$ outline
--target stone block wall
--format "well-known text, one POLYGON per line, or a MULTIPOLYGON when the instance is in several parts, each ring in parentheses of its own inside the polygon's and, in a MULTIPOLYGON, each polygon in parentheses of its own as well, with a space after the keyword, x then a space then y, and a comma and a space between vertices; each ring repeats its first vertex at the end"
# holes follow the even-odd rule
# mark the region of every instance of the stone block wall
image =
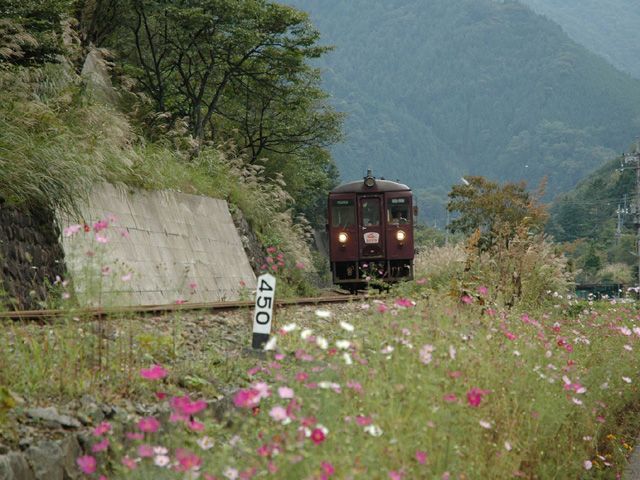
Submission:
POLYGON ((64 276, 64 253, 59 242, 60 232, 56 224, 53 211, 47 207, 37 206, 21 208, 10 206, 0 200, 0 301, 6 308, 25 310, 42 308, 48 293, 47 286, 53 284, 57 275, 64 276))

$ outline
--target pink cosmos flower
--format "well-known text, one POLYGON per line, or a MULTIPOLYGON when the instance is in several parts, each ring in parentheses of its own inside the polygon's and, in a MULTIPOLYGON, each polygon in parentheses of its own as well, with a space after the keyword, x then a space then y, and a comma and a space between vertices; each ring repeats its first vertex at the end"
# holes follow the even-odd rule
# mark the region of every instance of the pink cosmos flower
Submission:
POLYGON ((324 461, 322 462, 321 463, 321 468, 323 472, 323 478, 327 478, 331 476, 335 473, 335 468, 330 462, 324 461))
POLYGON ((147 458, 152 457, 155 455, 154 450, 152 446, 147 444, 143 444, 138 447, 138 455, 143 458, 147 458))
POLYGON ((305 264, 301 262, 297 262, 295 265, 296 270, 297 269, 302 270, 305 268, 305 264))
POLYGON ((96 241, 101 244, 107 244, 109 241, 108 237, 97 234, 95 238, 96 238, 96 241))
POLYGON ((480 295, 484 296, 488 294, 488 289, 486 286, 482 285, 480 286, 478 286, 476 290, 480 295))
POLYGON ((278 250, 276 249, 278 248, 271 246, 266 249, 267 253, 273 254, 274 253, 278 250))
POLYGON ((295 377, 296 381, 301 382, 302 382, 306 381, 309 377, 309 375, 305 372, 298 372, 295 377))
POLYGON ((322 429, 318 428, 315 428, 311 433, 310 437, 314 444, 318 445, 322 443, 325 439, 326 437, 322 429))
POLYGON ((234 396, 234 406, 241 408, 251 408, 257 406, 259 402, 259 392, 254 389, 240 389, 234 396))
POLYGON ((379 303, 376 308, 379 313, 385 313, 389 308, 383 303, 379 303))
POLYGON ((142 432, 151 433, 157 432, 160 426, 160 422, 156 418, 152 417, 145 417, 140 420, 137 425, 142 432))
POLYGON ((357 393, 362 393, 363 389, 363 388, 360 383, 355 381, 349 380, 346 384, 347 387, 354 390, 357 393))
POLYGON ((89 475, 93 474, 97 468, 97 462, 94 457, 89 455, 85 455, 77 458, 76 462, 81 471, 86 474, 89 475))
POLYGON ((415 457, 417 462, 422 465, 426 463, 427 459, 427 453, 423 451, 417 450, 415 453, 415 457))
POLYGON ((285 399, 289 399, 294 398, 294 390, 288 387, 284 386, 278 388, 278 393, 281 398, 285 399))
POLYGON ((395 306, 406 308, 415 306, 416 304, 415 302, 409 299, 405 298, 400 298, 395 301, 395 306))
POLYGON ((74 235, 79 232, 82 228, 82 226, 77 224, 76 225, 72 225, 63 229, 63 235, 66 237, 70 237, 74 235))
POLYGON ((111 431, 111 424, 108 422, 103 422, 94 428, 94 429, 92 433, 94 436, 101 436, 111 431))
POLYGON ((482 401, 483 397, 489 393, 491 393, 487 390, 484 390, 474 387, 467 392, 467 400, 469 405, 473 407, 478 407, 482 401))
POLYGON ((427 279, 423 277, 415 281, 415 283, 419 285, 423 285, 426 284, 427 280, 427 279))
POLYGON ((372 422, 372 418, 368 416, 358 415, 356 417, 356 423, 360 426, 367 426, 371 424, 372 422))
POLYGON ((466 294, 461 297, 461 301, 465 304, 469 304, 473 303, 473 298, 466 294))
POLYGON ((179 464, 176 468, 177 471, 183 471, 195 470, 199 468, 202 463, 201 458, 192 452, 184 449, 176 449, 176 458, 179 464))
POLYGON ((137 462, 133 459, 127 456, 126 456, 121 459, 122 464, 130 470, 133 470, 137 468, 137 462))
POLYGON ((444 401, 448 402, 449 403, 457 402, 457 396, 453 393, 448 393, 450 394, 445 394, 443 397, 444 401))
POLYGON ((517 335, 509 331, 505 330, 504 333, 506 337, 510 340, 513 340, 517 339, 517 335))
POLYGON ((126 435, 127 439, 135 441, 138 440, 143 440, 144 438, 144 434, 137 432, 127 432, 126 435))
POLYGON ((282 421, 288 418, 286 409, 284 407, 280 406, 274 406, 271 410, 269 414, 275 421, 282 421))
POLYGON ((188 396, 184 396, 180 397, 173 397, 170 402, 171 407, 173 408, 175 412, 187 417, 194 415, 206 409, 207 407, 207 402, 203 400, 192 401, 188 396))
POLYGON ((435 349, 434 345, 426 344, 420 349, 419 356, 421 362, 426 365, 430 363, 432 360, 432 353, 435 349))
POLYGON ((205 424, 194 420, 190 420, 188 421, 187 422, 187 426, 190 430, 195 431, 203 431, 205 427, 205 424))
POLYGON ((97 453, 105 450, 109 447, 109 443, 110 443, 108 438, 104 438, 99 442, 93 445, 92 447, 92 451, 93 453, 97 453))
POLYGON ((94 232, 98 233, 99 232, 107 228, 108 228, 109 225, 107 220, 99 220, 98 222, 94 223, 93 228, 94 232))
POLYGON ((185 304, 186 302, 186 300, 182 298, 179 298, 175 300, 175 304, 180 305, 185 304))
POLYGON ((389 471, 388 475, 391 480, 402 480, 403 476, 404 478, 404 473, 401 471, 389 471))
POLYGON ((167 376, 168 372, 161 365, 154 364, 151 368, 147 369, 141 369, 140 374, 144 379, 154 380, 161 379, 167 376))
POLYGON ((126 274, 120 277, 123 282, 127 282, 130 281, 132 277, 132 273, 130 272, 126 274))

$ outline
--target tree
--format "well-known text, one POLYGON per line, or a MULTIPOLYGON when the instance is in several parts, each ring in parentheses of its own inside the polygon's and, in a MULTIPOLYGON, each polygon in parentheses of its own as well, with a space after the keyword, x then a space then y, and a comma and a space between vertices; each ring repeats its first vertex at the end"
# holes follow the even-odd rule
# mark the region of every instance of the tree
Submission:
POLYGON ((507 243, 517 233, 518 229, 526 228, 531 232, 538 232, 542 230, 547 217, 546 210, 527 190, 524 182, 499 184, 488 180, 480 176, 465 177, 466 183, 462 185, 454 185, 450 193, 447 208, 448 212, 458 212, 459 216, 448 225, 448 229, 453 232, 461 232, 466 235, 470 235, 476 232, 479 237, 478 246, 484 251, 494 244, 497 238, 504 238, 507 243))
POLYGON ((198 142, 217 138, 223 118, 231 119, 243 132, 247 148, 259 154, 265 147, 274 149, 287 143, 294 144, 297 137, 321 146, 327 122, 313 121, 334 118, 317 109, 319 97, 318 80, 306 62, 323 54, 328 48, 316 46, 320 34, 309 24, 306 14, 290 7, 260 0, 128 0, 123 30, 113 35, 115 45, 129 63, 129 71, 153 100, 158 111, 169 112, 175 117, 187 116, 191 132, 198 142), (306 116, 305 121, 284 129, 277 116, 296 111, 290 106, 295 103, 306 116), (279 130, 265 129, 269 120, 278 121, 279 130), (306 105, 298 102, 302 95, 307 101, 306 105))

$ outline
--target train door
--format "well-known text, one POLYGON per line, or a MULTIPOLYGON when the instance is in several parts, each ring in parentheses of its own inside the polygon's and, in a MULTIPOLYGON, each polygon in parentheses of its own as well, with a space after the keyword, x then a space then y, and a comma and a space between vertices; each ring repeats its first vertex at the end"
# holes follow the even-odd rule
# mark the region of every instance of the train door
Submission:
POLYGON ((359 218, 360 224, 359 226, 361 233, 359 240, 361 257, 370 258, 381 258, 384 254, 384 233, 382 209, 382 196, 360 196, 358 200, 359 206, 359 218))

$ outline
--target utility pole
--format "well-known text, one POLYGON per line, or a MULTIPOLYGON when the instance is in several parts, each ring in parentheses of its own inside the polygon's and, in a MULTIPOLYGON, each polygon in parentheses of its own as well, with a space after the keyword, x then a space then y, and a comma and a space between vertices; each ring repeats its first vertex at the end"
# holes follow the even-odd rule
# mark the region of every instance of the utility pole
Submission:
POLYGON ((635 208, 633 209, 634 217, 634 224, 636 228, 636 251, 638 266, 638 286, 640 286, 640 154, 637 144, 634 153, 624 154, 624 163, 631 166, 636 172, 636 191, 635 208))

